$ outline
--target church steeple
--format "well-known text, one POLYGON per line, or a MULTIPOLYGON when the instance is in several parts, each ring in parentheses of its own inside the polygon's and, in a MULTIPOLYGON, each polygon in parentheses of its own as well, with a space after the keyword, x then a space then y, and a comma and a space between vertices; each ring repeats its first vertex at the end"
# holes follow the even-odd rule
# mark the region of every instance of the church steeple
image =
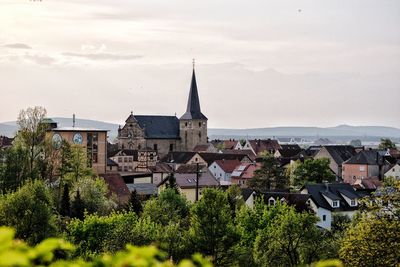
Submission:
POLYGON ((183 120, 207 120, 206 116, 202 114, 200 106, 200 102, 197 87, 196 78, 195 74, 194 63, 193 64, 193 68, 191 84, 190 89, 186 111, 180 119, 183 120))

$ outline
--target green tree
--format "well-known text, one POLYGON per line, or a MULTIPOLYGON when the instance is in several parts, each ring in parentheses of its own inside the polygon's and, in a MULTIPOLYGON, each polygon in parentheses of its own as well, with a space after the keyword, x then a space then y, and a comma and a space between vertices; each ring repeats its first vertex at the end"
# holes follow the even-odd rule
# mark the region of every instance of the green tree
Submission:
POLYGON ((103 215, 109 214, 112 210, 116 208, 117 204, 113 200, 108 197, 109 191, 107 185, 103 179, 98 177, 94 177, 86 176, 87 177, 82 177, 78 180, 75 181, 72 185, 72 189, 70 193, 70 196, 74 204, 75 197, 77 196, 77 192, 79 191, 80 197, 83 203, 85 211, 87 211, 89 214, 96 213, 103 215))
POLYGON ((167 188, 171 188, 172 189, 178 194, 179 194, 178 187, 177 183, 176 185, 176 181, 175 174, 173 173, 171 173, 168 178, 168 183, 166 185, 167 188))
POLYGON ((2 151, 0 157, 2 161, 0 165, 0 190, 4 193, 11 190, 12 191, 16 190, 21 184, 29 178, 28 160, 28 156, 25 149, 18 145, 12 147, 2 151))
POLYGON ((384 150, 396 148, 396 145, 395 144, 391 139, 387 138, 381 138, 381 141, 379 145, 379 149, 384 150))
POLYGON ((244 205, 245 205, 245 202, 242 195, 240 187, 237 185, 233 185, 229 187, 227 191, 227 197, 228 201, 231 211, 232 218, 234 219, 236 216, 237 211, 244 205))
POLYGON ((68 218, 71 214, 71 207, 69 191, 69 185, 65 183, 64 188, 61 202, 61 206, 60 213, 62 216, 68 216, 68 218))
POLYGON ((284 168, 280 164, 278 160, 271 154, 267 152, 261 154, 262 162, 262 167, 254 172, 254 176, 249 182, 249 186, 255 190, 263 192, 268 191, 274 189, 283 189, 287 188, 288 184, 288 180, 285 174, 284 168))
POLYGON ((313 245, 314 242, 319 242, 320 232, 315 225, 317 218, 313 215, 305 212, 301 213, 296 212, 293 207, 285 205, 277 204, 278 212, 269 223, 265 231, 260 231, 256 239, 253 252, 256 263, 260 266, 298 266, 299 264, 310 263, 309 260, 310 255, 315 254, 314 248, 310 254, 309 245, 313 245))
POLYGON ((47 125, 43 123, 45 117, 47 112, 43 107, 35 107, 31 108, 30 106, 28 109, 20 111, 17 122, 19 129, 16 137, 17 143, 20 143, 23 147, 27 149, 28 161, 28 170, 31 178, 35 178, 39 176, 40 171, 38 167, 38 162, 42 160, 42 156, 44 152, 45 136, 47 125))
POLYGON ((231 210, 225 193, 217 189, 206 189, 202 191, 202 198, 194 204, 191 210, 189 234, 192 242, 193 247, 196 251, 212 257, 213 261, 216 266, 231 266, 235 260, 232 256, 234 246, 238 241, 238 236, 231 217, 231 210))
POLYGON ((133 211, 137 214, 140 215, 143 210, 142 204, 137 193, 136 189, 131 192, 128 208, 133 211))
POLYGON ((358 217, 348 228, 341 243, 339 254, 345 265, 352 266, 396 266, 400 264, 400 231, 400 181, 389 177, 385 182, 383 187, 377 190, 372 196, 361 201, 361 205, 362 209, 358 217))
POLYGON ((182 220, 187 218, 190 209, 189 204, 185 197, 181 195, 176 193, 174 189, 168 188, 164 189, 157 198, 153 198, 147 201, 144 207, 143 212, 143 217, 149 217, 152 221, 160 224, 165 226, 172 222, 176 223, 182 220))
POLYGON ((16 230, 16 236, 24 240, 30 244, 35 244, 48 237, 56 235, 57 230, 55 222, 56 218, 52 211, 53 207, 52 199, 49 190, 42 181, 27 181, 21 188, 14 192, 0 196, 0 225, 5 225, 14 227, 16 230))
POLYGON ((329 159, 325 158, 319 159, 305 159, 305 161, 297 165, 293 172, 292 177, 293 185, 296 187, 302 187, 306 183, 321 183, 324 181, 330 182, 335 180, 335 175, 330 169, 329 165, 330 163, 329 159))
POLYGON ((76 193, 74 198, 72 199, 71 206, 71 214, 73 218, 82 219, 84 218, 84 213, 85 209, 83 201, 82 201, 79 189, 78 189, 76 193))

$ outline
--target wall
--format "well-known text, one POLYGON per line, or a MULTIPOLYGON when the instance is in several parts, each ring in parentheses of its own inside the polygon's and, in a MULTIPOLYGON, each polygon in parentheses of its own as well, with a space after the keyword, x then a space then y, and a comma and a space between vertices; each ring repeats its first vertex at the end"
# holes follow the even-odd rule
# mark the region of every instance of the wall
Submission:
POLYGON ((369 170, 368 165, 354 164, 343 164, 343 166, 342 177, 345 183, 347 183, 354 184, 354 183, 356 180, 357 179, 365 178, 369 177, 368 168, 369 170), (360 167, 364 168, 362 169, 364 170, 360 170, 360 167), (354 176, 357 178, 355 179, 354 180, 354 176))
POLYGON ((322 147, 320 151, 314 156, 314 159, 328 158, 330 161, 329 167, 336 175, 341 176, 341 171, 340 166, 336 163, 328 152, 325 147, 322 147))
POLYGON ((181 147, 182 151, 193 151, 194 147, 199 144, 206 144, 207 142, 207 121, 205 120, 180 120, 180 127, 181 147))

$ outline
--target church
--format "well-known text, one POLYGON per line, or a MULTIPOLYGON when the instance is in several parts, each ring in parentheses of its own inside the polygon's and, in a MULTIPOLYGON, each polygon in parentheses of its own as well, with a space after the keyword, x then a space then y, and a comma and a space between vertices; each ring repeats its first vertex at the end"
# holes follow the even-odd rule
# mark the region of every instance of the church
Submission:
POLYGON ((161 157, 172 151, 192 151, 198 145, 207 144, 207 117, 201 112, 200 103, 194 67, 193 69, 190 88, 186 112, 179 119, 175 116, 149 115, 135 115, 131 112, 123 127, 119 127, 117 141, 119 149, 142 150, 152 150, 157 151, 158 155, 161 157))

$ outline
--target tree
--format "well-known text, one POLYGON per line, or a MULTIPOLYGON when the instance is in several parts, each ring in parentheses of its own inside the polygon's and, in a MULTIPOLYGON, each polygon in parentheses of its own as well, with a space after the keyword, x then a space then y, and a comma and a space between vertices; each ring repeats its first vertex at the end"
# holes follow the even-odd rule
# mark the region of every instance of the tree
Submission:
POLYGON ((346 266, 396 266, 400 264, 400 231, 400 181, 392 178, 385 180, 384 186, 376 191, 372 196, 361 201, 361 211, 357 218, 348 228, 342 241, 339 253, 340 257, 344 262, 346 266))
POLYGON ((383 150, 392 149, 396 148, 396 147, 395 143, 388 138, 381 138, 381 141, 379 145, 379 149, 383 150))
POLYGON ((171 188, 172 189, 178 194, 179 194, 178 187, 177 183, 176 185, 176 180, 174 172, 170 174, 168 178, 168 183, 166 185, 167 188, 171 188))
POLYGON ((353 140, 351 140, 350 143, 351 146, 356 147, 361 147, 362 145, 362 144, 361 140, 357 139, 353 140))
POLYGON ((64 188, 61 203, 60 214, 63 216, 68 216, 68 218, 71 214, 71 209, 69 191, 69 185, 65 183, 64 188))
POLYGON ((199 252, 212 257, 213 263, 217 266, 231 266, 235 260, 232 256, 234 246, 238 241, 238 237, 231 216, 231 210, 225 193, 217 189, 206 189, 202 191, 202 198, 194 204, 191 210, 189 233, 192 245, 196 252, 199 252))
POLYGON ((41 160, 41 156, 44 151, 44 146, 45 136, 47 125, 43 123, 43 119, 45 118, 47 111, 42 107, 37 106, 32 108, 30 107, 26 110, 21 110, 19 114, 17 122, 19 129, 16 138, 28 151, 28 168, 31 178, 37 177, 40 170, 37 169, 37 162, 41 160))
POLYGON ((108 197, 108 188, 106 184, 102 178, 86 176, 79 179, 72 184, 72 190, 70 194, 71 198, 74 202, 75 198, 78 194, 78 191, 84 207, 84 210, 88 212, 89 214, 96 213, 100 215, 106 215, 110 213, 117 205, 113 200, 108 197))
POLYGON ((320 159, 305 159, 304 163, 299 163, 294 170, 292 176, 293 185, 297 187, 302 187, 306 183, 321 183, 325 181, 335 181, 335 175, 331 170, 329 166, 330 162, 328 158, 322 158, 320 159))
POLYGON ((185 197, 179 194, 176 194, 175 189, 167 188, 161 192, 158 197, 148 200, 145 205, 143 211, 143 217, 149 217, 153 221, 162 225, 167 225, 171 222, 180 222, 188 217, 190 207, 188 202, 185 197))
POLYGON ((266 230, 260 231, 256 239, 253 252, 256 263, 260 266, 297 266, 300 264, 308 263, 310 255, 319 255, 314 252, 314 248, 310 254, 309 246, 319 242, 320 234, 321 231, 314 225, 317 220, 315 216, 306 212, 300 213, 296 212, 294 208, 286 205, 277 204, 278 212, 269 222, 266 230))
POLYGON ((29 178, 28 161, 28 157, 25 149, 20 146, 16 145, 12 147, 4 150, 0 156, 3 160, 3 162, 0 166, 0 190, 4 193, 8 191, 13 191, 17 189, 21 184, 29 178))
POLYGON ((72 201, 71 206, 71 214, 73 218, 83 219, 84 217, 84 204, 81 198, 79 189, 78 189, 75 196, 72 201))
POLYGON ((135 212, 135 213, 139 215, 143 210, 142 204, 141 201, 138 196, 137 193, 136 189, 134 189, 131 193, 129 203, 129 209, 130 209, 135 212))
POLYGON ((262 167, 255 171, 254 177, 249 181, 249 186, 255 190, 263 192, 268 191, 274 189, 285 189, 288 184, 288 180, 284 173, 284 169, 279 162, 274 156, 266 152, 261 154, 262 162, 262 167))
POLYGON ((245 205, 245 201, 243 199, 240 187, 237 185, 233 185, 229 187, 227 191, 227 197, 228 201, 231 211, 232 218, 233 220, 236 216, 237 211, 244 205, 245 205))
POLYGON ((41 241, 45 238, 50 237, 55 235, 57 231, 55 224, 56 218, 52 211, 53 209, 53 205, 49 190, 42 181, 37 180, 26 182, 21 188, 14 192, 0 196, 0 225, 5 225, 14 227, 16 230, 16 236, 24 240, 30 244, 35 244, 41 241))

